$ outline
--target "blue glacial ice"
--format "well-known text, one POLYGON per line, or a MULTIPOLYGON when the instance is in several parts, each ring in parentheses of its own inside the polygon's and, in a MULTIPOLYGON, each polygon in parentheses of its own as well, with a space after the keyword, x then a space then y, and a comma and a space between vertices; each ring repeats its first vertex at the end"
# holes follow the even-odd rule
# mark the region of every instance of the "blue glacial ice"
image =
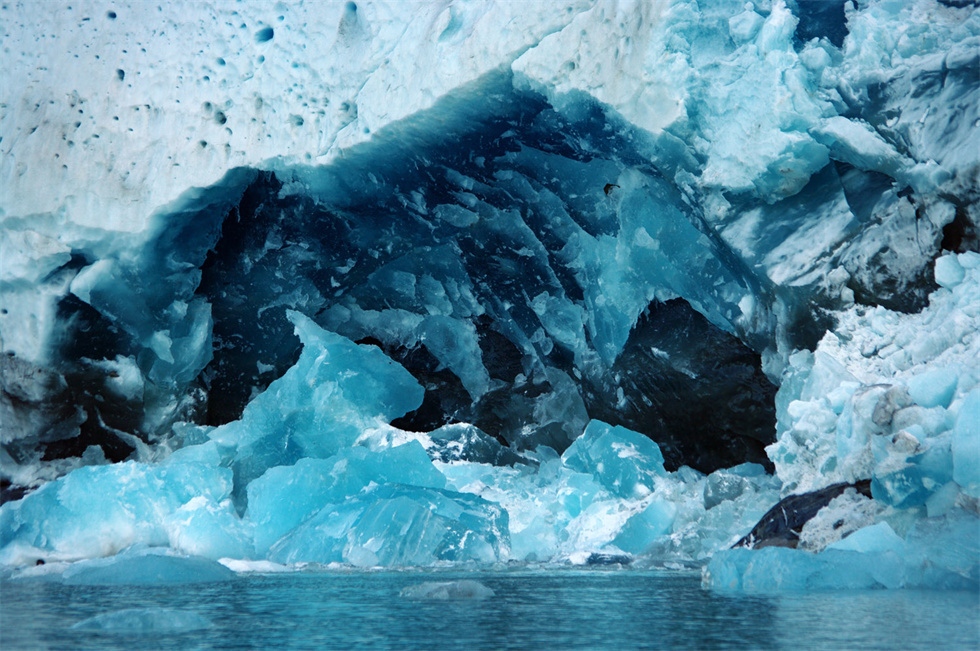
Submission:
POLYGON ((591 473, 603 488, 620 497, 645 496, 653 492, 655 476, 667 474, 663 467, 663 456, 657 444, 646 437, 620 426, 613 427, 599 421, 591 421, 581 436, 564 452, 563 461, 567 467, 580 472, 591 473))
POLYGON ((508 540, 507 511, 477 496, 430 488, 389 484, 366 490, 357 496, 335 504, 327 504, 314 515, 279 540, 270 551, 271 561, 283 563, 345 563, 359 567, 394 566, 426 566, 447 563, 469 563, 490 564, 507 558, 508 540))
MULTIPOLYGON (((704 566, 706 586, 725 591, 899 587, 977 588, 980 520, 980 179, 980 9, 968 3, 937 0, 806 3, 801 0, 673 0, 659 4, 577 0, 558 5, 388 3, 379 1, 283 9, 298 32, 241 41, 227 26, 268 20, 257 3, 215 25, 206 8, 190 7, 172 23, 186 45, 175 51, 150 38, 155 15, 135 6, 129 33, 102 26, 120 61, 98 75, 69 56, 71 48, 23 47, 4 72, 4 156, 0 157, 0 567, 3 574, 92 584, 232 577, 230 569, 573 563, 605 558, 646 566, 704 566), (731 550, 779 500, 841 485, 837 495, 782 539, 731 550), (39 92, 37 73, 50 67, 65 71, 29 101, 9 93, 39 92)), ((14 40, 33 43, 42 32, 102 47, 68 11, 36 18, 19 5, 8 10, 14 40)), ((409 598, 480 597, 474 586, 425 585, 409 598)), ((105 626, 151 628, 171 615, 116 613, 105 626)))
POLYGON ((416 440, 405 444, 375 452, 363 447, 354 447, 324 459, 305 458, 290 466, 278 466, 271 468, 248 485, 248 512, 256 527, 255 542, 258 553, 263 553, 284 535, 330 504, 340 504, 353 497, 372 484, 398 484, 437 489, 445 487, 446 479, 434 466, 422 446, 416 440))
POLYGON ((958 511, 938 519, 924 520, 915 524, 904 538, 900 536, 884 521, 861 529, 817 553, 782 547, 722 550, 714 555, 704 570, 704 584, 720 591, 739 591, 765 593, 787 590, 808 590, 904 588, 935 588, 976 590, 980 583, 980 570, 977 559, 980 549, 980 534, 974 513, 958 511))
POLYGON ((132 547, 114 556, 81 561, 71 564, 62 575, 63 582, 68 585, 104 586, 137 585, 174 585, 198 583, 212 583, 232 580, 236 577, 235 573, 219 563, 203 557, 172 553, 159 547, 132 547))

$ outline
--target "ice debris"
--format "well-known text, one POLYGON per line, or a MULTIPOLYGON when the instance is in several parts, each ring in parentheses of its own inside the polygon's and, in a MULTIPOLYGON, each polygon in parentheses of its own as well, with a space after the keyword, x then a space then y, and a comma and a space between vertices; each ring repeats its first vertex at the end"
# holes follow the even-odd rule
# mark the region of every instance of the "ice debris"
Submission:
POLYGON ((166 608, 152 607, 125 609, 96 615, 73 624, 71 629, 114 635, 164 635, 199 631, 211 628, 212 624, 208 619, 197 613, 166 608))
MULTIPOLYGON (((935 265, 940 288, 931 295, 929 308, 917 314, 897 314, 882 308, 855 307, 842 315, 836 328, 826 334, 814 352, 794 354, 777 397, 779 413, 779 440, 769 448, 786 494, 833 491, 830 502, 797 524, 799 548, 733 549, 716 553, 705 571, 705 585, 721 590, 774 591, 787 589, 900 587, 976 589, 980 581, 980 511, 977 504, 980 463, 980 254, 945 254, 935 265), (834 482, 869 484, 871 499, 859 495, 845 483, 826 486, 834 482)), ((797 537, 776 544, 797 547, 797 537)))
POLYGON ((465 579, 456 581, 436 582, 427 582, 405 587, 400 592, 400 596, 413 600, 427 600, 448 601, 471 600, 483 600, 494 596, 494 591, 478 581, 465 579))

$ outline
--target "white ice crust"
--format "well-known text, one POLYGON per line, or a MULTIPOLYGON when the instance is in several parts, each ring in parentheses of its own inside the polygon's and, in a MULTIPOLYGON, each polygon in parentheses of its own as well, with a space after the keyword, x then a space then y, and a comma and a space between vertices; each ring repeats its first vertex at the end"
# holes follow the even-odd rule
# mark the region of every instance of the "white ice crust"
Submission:
MULTIPOLYGON (((896 150, 895 124, 879 135, 860 122, 840 117, 839 87, 858 97, 872 85, 922 66, 961 65, 976 56, 980 19, 975 12, 927 3, 878 2, 848 18, 852 35, 839 56, 818 40, 798 55, 790 44, 797 21, 782 0, 749 2, 739 14, 735 2, 654 1, 449 2, 183 3, 170 5, 66 0, 63 9, 38 12, 30 2, 9 2, 3 10, 5 60, 0 115, 3 158, 0 162, 0 214, 9 219, 54 214, 70 224, 129 233, 146 228, 150 214, 175 202, 187 189, 215 184, 232 167, 327 163, 389 125, 431 107, 441 98, 495 70, 508 67, 555 102, 572 93, 585 93, 658 139, 666 132, 684 141, 692 156, 706 157, 702 184, 729 189, 755 188, 764 195, 781 196, 801 187, 822 156, 798 157, 802 151, 838 147, 861 168, 899 168, 912 175, 915 162, 896 150), (697 31, 726 22, 719 42, 692 43, 697 31), (778 158, 783 182, 767 182, 762 172, 778 158), (749 75, 754 83, 730 83, 749 75), (807 92, 814 78, 819 92, 807 92)), ((914 130, 911 155, 918 160, 933 158, 955 172, 976 155, 967 144, 978 127, 966 118, 954 149, 937 150, 924 123, 914 130)))
MULTIPOLYGON (((497 71, 513 72, 514 87, 537 90, 560 110, 572 110, 585 97, 631 128, 642 152, 681 187, 703 194, 707 214, 731 247, 751 260, 758 216, 734 219, 725 196, 742 194, 773 202, 798 192, 831 157, 862 169, 884 172, 926 196, 927 217, 940 229, 955 213, 940 191, 977 192, 977 97, 953 97, 945 107, 909 99, 888 122, 872 124, 841 114, 867 99, 877 83, 910 86, 932 70, 971 70, 980 40, 980 11, 923 1, 912 3, 878 2, 847 11, 850 36, 840 50, 817 38, 801 49, 794 46, 795 17, 785 1, 733 2, 576 0, 543 2, 362 2, 272 3, 192 2, 164 5, 66 0, 62 9, 39 12, 31 2, 10 2, 2 10, 5 61, 0 88, 0 221, 3 225, 3 290, 24 323, 4 323, 2 349, 43 364, 51 335, 53 297, 63 290, 36 281, 61 266, 74 249, 99 258, 139 246, 159 224, 154 219, 193 205, 203 188, 243 186, 229 170, 325 166, 360 144, 430 112, 441 100, 465 91, 497 71)), ((804 255, 789 242, 763 260, 768 276, 780 284, 797 282, 804 255)), ((833 247, 832 235, 848 225, 838 218, 832 227, 809 233, 833 247)), ((441 113, 426 127, 437 132, 441 113)))
POLYGON ((3 11, 5 57, 0 124, 3 133, 0 208, 5 218, 58 215, 68 223, 110 231, 135 232, 146 228, 153 211, 172 204, 189 188, 211 186, 234 167, 326 163, 389 124, 432 106, 440 97, 511 61, 589 6, 587 2, 510 3, 386 2, 235 3, 230 1, 169 3, 66 1, 60 9, 50 6, 42 12, 30 2, 8 3, 3 11), (272 28, 273 38, 259 43, 261 30, 272 28))

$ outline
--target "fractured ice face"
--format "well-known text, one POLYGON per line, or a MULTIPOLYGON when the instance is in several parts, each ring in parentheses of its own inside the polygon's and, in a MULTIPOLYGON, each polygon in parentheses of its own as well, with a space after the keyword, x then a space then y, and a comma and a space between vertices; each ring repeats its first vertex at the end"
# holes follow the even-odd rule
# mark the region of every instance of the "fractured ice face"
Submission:
POLYGON ((287 308, 311 315, 320 326, 359 342, 375 344, 410 371, 426 390, 422 405, 392 422, 401 428, 428 431, 453 422, 469 422, 503 443, 529 448, 544 444, 563 451, 594 415, 624 423, 666 443, 669 466, 687 463, 709 470, 746 459, 765 462, 760 444, 741 445, 743 435, 771 442, 770 386, 761 372, 757 354, 769 342, 768 295, 759 280, 720 244, 699 229, 695 212, 673 185, 653 170, 635 167, 628 142, 594 110, 569 123, 535 96, 507 93, 501 107, 491 104, 478 132, 466 132, 450 145, 430 137, 415 149, 398 140, 369 147, 347 162, 320 169, 290 169, 258 178, 222 224, 222 235, 205 261, 196 295, 212 304, 214 357, 200 377, 208 391, 207 422, 216 426, 237 418, 245 404, 296 361, 298 344, 284 315, 287 308), (686 394, 698 394, 694 386, 718 388, 721 396, 705 398, 721 416, 715 426, 694 429, 673 406, 686 394), (660 346, 659 370, 637 372, 635 360, 615 365, 625 350, 639 351, 660 346), (637 330, 638 316, 677 295, 651 332, 637 330), (699 355, 683 352, 684 341, 670 339, 674 330, 692 330, 691 339, 712 338, 699 355), (683 445, 679 441, 706 441, 700 454, 683 445), (739 342, 739 334, 758 348, 755 354, 739 342), (658 398, 643 398, 665 382, 658 398), (724 413, 741 423, 726 427, 724 413))
MULTIPOLYGON (((766 414, 744 415, 727 401, 718 422, 695 433, 686 422, 657 417, 677 402, 646 405, 637 391, 672 389, 631 381, 615 369, 649 306, 680 298, 714 327, 763 354, 772 380, 793 348, 814 345, 830 322, 824 311, 857 302, 907 309, 921 307, 932 283, 925 269, 949 226, 950 247, 963 246, 976 219, 975 158, 968 146, 975 126, 976 12, 932 5, 776 3, 749 7, 729 0, 694 5, 678 0, 626 21, 605 21, 606 6, 577 6, 553 33, 506 63, 481 77, 423 104, 430 107, 376 132, 354 115, 327 131, 353 145, 322 167, 292 157, 268 161, 265 171, 236 167, 211 187, 191 190, 147 219, 145 231, 117 236, 88 227, 58 234, 55 217, 4 230, 4 300, 30 319, 5 329, 4 350, 17 355, 16 369, 3 375, 14 396, 19 375, 49 373, 52 381, 27 403, 2 402, 19 433, 3 439, 13 465, 29 469, 101 446, 107 459, 119 460, 168 436, 176 420, 221 425, 237 418, 247 402, 296 362, 299 346, 285 318, 285 308, 297 310, 331 331, 378 344, 426 385, 425 403, 400 424, 430 431, 453 420, 472 422, 501 442, 566 447, 592 416, 618 422, 662 441, 669 468, 688 462, 706 471, 745 460, 764 461, 766 414), (121 370, 139 369, 140 378, 123 386, 121 370), (78 409, 62 409, 67 395, 78 409), (681 443, 707 442, 693 451, 681 443)), ((766 402, 768 390, 744 376, 731 403, 766 402)), ((17 485, 35 485, 64 471, 18 473, 17 485)), ((387 31, 354 39, 368 50, 391 37, 387 31)), ((368 93, 402 68, 393 64, 364 86, 368 93)), ((741 356, 734 344, 722 358, 741 356)))
MULTIPOLYGON (((921 543, 934 528, 949 525, 948 540, 963 538, 978 498, 976 256, 977 162, 975 147, 980 11, 933 2, 810 3, 677 0, 610 17, 611 5, 575 6, 568 14, 494 64, 470 60, 484 75, 388 112, 387 84, 404 95, 402 56, 418 29, 396 45, 345 13, 337 41, 382 67, 361 86, 378 106, 342 102, 343 123, 319 122, 318 158, 265 153, 163 206, 137 202, 134 233, 67 203, 61 213, 2 216, 2 478, 5 497, 28 496, 0 507, 3 564, 106 555, 132 544, 169 547, 185 554, 371 566, 639 556, 695 563, 737 540, 782 494, 868 480, 877 507, 855 526, 822 528, 836 511, 818 513, 809 531, 824 556, 727 554, 718 569, 742 587, 783 575, 791 586, 960 584, 976 567, 921 543), (908 552, 943 560, 932 576, 908 552), (884 563, 886 577, 867 569, 871 557, 884 563), (854 581, 832 569, 840 557, 854 581), (961 252, 936 262, 940 247, 961 252)), ((228 117, 207 100, 207 119, 222 128, 228 117)))

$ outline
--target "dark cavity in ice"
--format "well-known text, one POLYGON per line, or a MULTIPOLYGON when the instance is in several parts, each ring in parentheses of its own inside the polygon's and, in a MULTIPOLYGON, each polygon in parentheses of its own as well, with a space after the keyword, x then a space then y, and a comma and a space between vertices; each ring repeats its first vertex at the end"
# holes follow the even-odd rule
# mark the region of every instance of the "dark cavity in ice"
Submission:
MULTIPOLYGON (((479 127, 446 139, 404 137, 378 146, 382 151, 332 167, 323 188, 308 192, 287 173, 259 173, 221 224, 221 235, 204 261, 198 294, 212 305, 214 357, 200 377, 207 394, 206 424, 219 425, 238 418, 247 402, 294 365, 301 347, 284 312, 292 308, 359 343, 376 345, 411 372, 426 390, 422 407, 392 423, 403 429, 429 432, 449 423, 468 422, 504 445, 520 450, 544 444, 562 452, 593 417, 641 431, 662 445, 669 469, 686 464, 706 472, 747 461, 769 463, 762 448, 774 440, 773 386, 762 373, 759 354, 702 316, 684 298, 649 303, 631 329, 626 323, 621 354, 610 362, 589 328, 590 308, 598 301, 589 249, 596 240, 620 235, 617 198, 605 190, 628 166, 640 160, 624 136, 596 110, 587 110, 572 124, 535 96, 511 97, 479 116, 479 127)), ((655 169, 644 172, 666 198, 682 203, 655 169)), ((619 300, 613 287, 605 299, 619 300)))

